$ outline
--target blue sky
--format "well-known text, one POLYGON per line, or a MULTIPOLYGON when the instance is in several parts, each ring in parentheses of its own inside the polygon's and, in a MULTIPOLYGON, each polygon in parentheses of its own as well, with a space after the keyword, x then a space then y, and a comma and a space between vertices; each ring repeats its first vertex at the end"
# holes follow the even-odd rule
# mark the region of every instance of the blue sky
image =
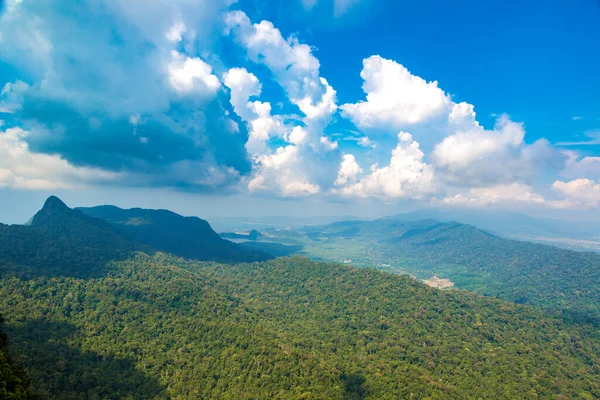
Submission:
POLYGON ((33 211, 45 195, 57 192, 72 205, 111 203, 127 206, 163 207, 193 215, 346 214, 375 216, 418 207, 491 207, 557 216, 575 212, 597 218, 600 196, 600 2, 593 0, 565 1, 490 1, 276 0, 202 1, 82 0, 66 3, 60 1, 6 0, 0 15, 0 188, 0 221, 19 222, 33 211))

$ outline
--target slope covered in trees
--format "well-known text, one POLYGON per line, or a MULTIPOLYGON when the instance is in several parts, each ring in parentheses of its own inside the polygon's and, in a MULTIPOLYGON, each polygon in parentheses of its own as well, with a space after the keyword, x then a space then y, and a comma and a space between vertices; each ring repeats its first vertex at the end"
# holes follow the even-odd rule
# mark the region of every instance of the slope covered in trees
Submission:
POLYGON ((135 258, 112 263, 106 276, 94 279, 29 277, 6 273, 0 281, 0 308, 5 311, 14 340, 14 352, 28 368, 36 388, 52 399, 70 399, 82 394, 88 398, 215 398, 254 399, 258 398, 355 399, 438 398, 525 398, 588 399, 600 397, 600 340, 598 332, 588 326, 574 326, 530 308, 458 291, 442 292, 425 286, 408 277, 332 264, 315 263, 301 257, 283 258, 263 263, 227 265, 186 261, 159 253, 152 257, 140 252, 135 258))
POLYGON ((248 249, 221 238, 211 227, 208 222, 196 217, 184 217, 168 210, 153 210, 136 208, 132 209, 123 209, 113 206, 100 206, 89 208, 79 208, 83 213, 106 221, 117 231, 139 243, 143 243, 155 249, 190 258, 201 260, 210 260, 224 262, 242 262, 263 261, 273 258, 266 253, 248 249))
POLYGON ((0 314, 0 399, 7 400, 20 400, 35 399, 39 398, 29 389, 29 383, 23 370, 15 366, 9 351, 8 336, 3 330, 2 325, 4 321, 0 314))
POLYGON ((218 237, 206 222, 196 218, 188 219, 166 211, 141 210, 150 222, 139 229, 135 227, 114 225, 105 220, 88 215, 77 209, 71 209, 56 197, 51 196, 45 203, 41 210, 33 217, 29 225, 0 225, 0 263, 4 265, 4 269, 11 266, 21 271, 28 270, 31 274, 43 270, 45 274, 84 277, 94 277, 104 275, 106 263, 112 260, 122 260, 132 256, 139 250, 151 254, 156 250, 166 249, 177 255, 204 260, 217 260, 223 262, 252 261, 273 258, 266 253, 247 249, 218 237))
POLYGON ((132 252, 139 250, 149 251, 147 247, 134 243, 119 234, 106 222, 86 215, 79 211, 70 209, 56 197, 52 196, 45 203, 43 207, 33 218, 30 225, 0 225, 0 261, 5 267, 13 266, 21 271, 26 269, 33 273, 42 270, 47 274, 86 277, 102 275, 107 261, 127 258, 132 252))
POLYGON ((348 252, 359 249, 364 255, 362 259, 355 257, 351 260, 362 266, 382 266, 390 270, 412 274, 423 280, 435 275, 452 280, 458 287, 516 302, 564 312, 567 318, 600 323, 600 254, 567 250, 533 243, 506 239, 471 226, 453 222, 441 222, 433 220, 401 221, 394 219, 381 219, 373 221, 345 221, 318 227, 307 227, 301 230, 269 233, 291 243, 303 243, 305 252, 310 249, 310 256, 321 256, 326 259, 339 253, 340 257, 349 258, 348 252))

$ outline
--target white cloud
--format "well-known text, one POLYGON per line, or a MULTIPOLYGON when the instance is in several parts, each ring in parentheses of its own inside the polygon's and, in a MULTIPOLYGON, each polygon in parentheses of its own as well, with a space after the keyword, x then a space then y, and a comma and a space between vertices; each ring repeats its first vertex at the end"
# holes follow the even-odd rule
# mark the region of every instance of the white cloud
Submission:
POLYGON ((484 159, 496 153, 505 151, 511 148, 516 148, 522 145, 525 133, 522 124, 516 123, 510 120, 506 115, 499 119, 495 128, 493 131, 487 131, 478 125, 471 126, 469 130, 459 131, 455 134, 444 139, 441 143, 437 145, 433 153, 437 163, 437 165, 451 169, 464 169, 470 167, 475 161, 484 159))
POLYGON ((450 205, 467 205, 478 206, 495 205, 499 204, 512 206, 517 203, 524 204, 543 204, 546 202, 543 197, 535 193, 533 188, 529 185, 514 182, 516 183, 478 188, 472 188, 465 194, 457 194, 453 196, 444 198, 440 202, 450 205))
POLYGON ((220 87, 220 82, 216 75, 212 74, 212 67, 198 57, 189 57, 176 51, 171 51, 171 61, 168 66, 168 73, 169 81, 173 89, 178 93, 183 95, 194 94, 198 94, 202 96, 213 96, 220 87))
POLYGON ((320 140, 320 144, 328 151, 336 150, 338 147, 338 143, 335 141, 331 141, 328 137, 324 136, 321 136, 320 140))
POLYGON ((261 93, 262 87, 257 77, 243 68, 232 68, 223 75, 223 81, 226 86, 230 88, 231 96, 231 103, 235 111, 249 126, 249 137, 245 148, 253 155, 264 153, 267 151, 265 143, 271 136, 283 134, 284 128, 283 124, 280 118, 271 115, 271 104, 267 102, 255 101, 249 101, 253 97, 258 97, 261 93))
POLYGON ((385 59, 379 56, 371 56, 363 61, 363 69, 360 75, 364 81, 363 90, 367 94, 367 99, 354 104, 345 104, 340 107, 343 115, 351 120, 361 129, 401 129, 407 126, 423 122, 445 112, 451 104, 450 98, 438 86, 438 82, 428 82, 421 78, 412 74, 402 65, 394 61, 385 59))
POLYGON ((355 156, 351 154, 345 154, 339 168, 337 178, 334 184, 337 186, 344 185, 355 182, 357 178, 363 171, 360 167, 356 161, 355 156))
POLYGON ((307 130, 299 126, 295 126, 292 131, 288 137, 288 141, 293 144, 298 145, 300 145, 306 141, 308 134, 307 130))
POLYGON ((164 85, 170 85, 169 79, 162 79, 166 66, 172 61, 170 52, 175 44, 171 40, 186 35, 185 52, 193 58, 198 54, 210 53, 215 42, 211 38, 222 11, 230 6, 231 0, 194 1, 182 0, 155 2, 150 7, 146 0, 105 0, 100 7, 95 0, 83 0, 70 9, 64 7, 61 0, 48 0, 41 3, 25 1, 4 9, 0 17, 0 57, 21 71, 32 85, 56 100, 61 100, 93 112, 100 110, 116 115, 162 111, 169 105, 170 96, 164 85), (183 27, 194 27, 193 31, 183 27))
POLYGON ((334 190, 335 193, 350 197, 375 197, 385 199, 422 199, 435 192, 434 172, 432 167, 424 162, 424 154, 419 147, 419 143, 413 140, 411 135, 402 131, 398 135, 398 146, 393 150, 389 165, 381 168, 376 164, 371 167, 371 173, 357 182, 334 190))
POLYGON ((564 170, 559 174, 562 176, 568 178, 584 178, 593 179, 600 178, 600 157, 590 156, 581 157, 581 156, 577 151, 564 151, 564 153, 567 157, 564 170))
POLYGON ((360 137, 357 143, 362 147, 370 147, 374 148, 375 146, 375 145, 371 139, 367 136, 360 137))
POLYGON ((308 177, 303 173, 303 169, 297 167, 303 163, 302 156, 297 146, 291 145, 284 147, 280 147, 272 154, 259 156, 257 160, 257 167, 255 175, 248 183, 248 188, 251 192, 260 191, 270 191, 275 193, 282 197, 303 197, 313 195, 320 192, 320 187, 310 182, 308 177))
POLYGON ((436 178, 441 183, 472 187, 490 186, 518 182, 532 182, 538 172, 545 169, 560 170, 565 160, 546 140, 542 139, 530 145, 525 142, 525 131, 522 124, 513 121, 507 116, 499 116, 493 130, 487 130, 477 121, 474 106, 466 102, 456 103, 439 87, 436 81, 429 82, 411 73, 399 63, 375 55, 364 60, 361 75, 364 81, 363 90, 367 95, 366 101, 341 106, 343 116, 347 117, 359 128, 376 132, 389 132, 408 127, 426 149, 433 148, 430 161, 436 171, 436 178))
POLYGON ((291 102, 299 107, 309 120, 324 120, 326 124, 337 108, 335 101, 336 92, 319 74, 320 63, 312 53, 312 49, 309 45, 300 43, 297 38, 291 37, 286 40, 278 29, 268 20, 253 25, 242 11, 233 11, 225 14, 224 19, 229 32, 233 32, 236 39, 247 51, 250 58, 255 62, 264 64, 270 69, 278 83, 284 88, 291 102))
POLYGON ((567 182, 555 180, 551 188, 567 198, 566 199, 553 202, 552 206, 556 208, 571 209, 586 209, 598 207, 600 204, 600 182, 596 182, 592 180, 583 178, 576 179, 567 182))
POLYGON ((35 190, 48 189, 81 187, 91 183, 104 183, 116 180, 119 174, 94 168, 76 167, 58 156, 31 152, 25 140, 29 133, 19 128, 10 128, 0 133, 0 187, 6 187, 35 190))
POLYGON ((538 170, 544 167, 552 167, 554 163, 560 164, 563 160, 552 148, 546 140, 542 139, 530 145, 526 145, 524 140, 525 132, 522 124, 514 122, 506 115, 499 117, 493 130, 486 130, 476 121, 472 106, 465 103, 455 104, 449 118, 449 126, 455 131, 434 147, 432 158, 436 169, 444 179, 451 183, 469 186, 486 186, 510 183, 521 180, 531 181, 538 170))
MULTIPOLYGON (((300 43, 296 37, 284 38, 279 30, 268 21, 252 24, 246 15, 241 11, 225 12, 224 19, 227 30, 246 51, 251 60, 267 67, 275 80, 284 90, 290 102, 299 108, 302 124, 285 124, 286 116, 272 116, 265 111, 261 120, 263 126, 268 127, 270 133, 261 135, 263 142, 270 136, 276 135, 288 143, 273 151, 267 147, 254 147, 254 157, 255 163, 248 187, 251 191, 268 191, 284 197, 296 197, 317 194, 322 188, 317 182, 326 180, 322 177, 336 173, 322 166, 328 162, 327 153, 331 153, 338 148, 338 143, 323 135, 323 129, 329 124, 336 109, 336 92, 319 73, 320 63, 313 54, 310 46, 300 43)), ((249 82, 250 94, 256 95, 261 92, 249 82)), ((246 109, 252 104, 261 105, 271 111, 269 103, 248 103, 246 109)), ((234 104, 237 113, 248 121, 256 121, 242 115, 234 104)), ((254 126, 251 130, 250 143, 255 130, 254 126)))

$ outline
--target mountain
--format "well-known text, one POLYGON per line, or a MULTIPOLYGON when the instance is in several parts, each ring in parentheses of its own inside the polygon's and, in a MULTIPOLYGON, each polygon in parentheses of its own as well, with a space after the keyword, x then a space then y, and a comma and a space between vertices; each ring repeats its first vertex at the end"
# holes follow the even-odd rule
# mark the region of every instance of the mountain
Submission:
POLYGON ((151 256, 140 253, 134 258, 115 263, 112 274, 93 279, 5 276, 0 279, 0 309, 5 310, 14 354, 28 370, 36 390, 52 399, 99 398, 166 399, 170 398, 299 399, 362 399, 431 398, 439 399, 504 398, 590 399, 600 397, 600 375, 597 370, 600 354, 600 338, 597 330, 587 325, 573 325, 535 309, 461 291, 439 291, 408 277, 335 264, 316 263, 300 257, 286 258, 260 263, 226 265, 188 261, 161 253, 151 256))
POLYGON ((104 220, 89 216, 79 210, 70 208, 57 197, 51 196, 46 201, 43 207, 39 212, 35 214, 29 226, 43 230, 49 234, 61 237, 66 237, 73 241, 81 242, 82 245, 92 245, 99 248, 103 248, 132 250, 136 247, 125 237, 104 220))
MULTIPOLYGON (((596 326, 529 307, 463 291, 439 291, 406 276, 293 257, 263 262, 224 264, 187 259, 153 250, 150 242, 166 247, 191 237, 181 248, 195 251, 193 245, 227 242, 219 238, 205 221, 160 210, 122 210, 112 206, 74 211, 55 198, 50 198, 28 226, 0 226, 0 308, 9 322, 5 328, 11 339, 11 354, 27 369, 34 391, 51 399, 100 398, 164 399, 173 398, 297 399, 464 398, 600 398, 600 333, 596 326), (89 274, 94 264, 111 266, 105 273, 89 274)), ((516 257, 520 242, 509 241, 467 225, 434 221, 408 221, 381 220, 369 222, 349 221, 284 234, 330 246, 341 241, 349 252, 360 246, 378 254, 388 251, 408 263, 434 263, 436 269, 471 268, 473 245, 487 252, 477 265, 497 281, 492 269, 503 269, 516 277, 505 289, 518 284, 525 260, 534 265, 526 272, 535 278, 536 260, 544 260, 543 247, 527 248, 511 269, 504 268, 502 256, 516 257)), ((0 368, 0 393, 12 378, 0 368)), ((532 293, 532 297, 556 293, 548 285, 532 293)), ((580 292, 581 298, 592 304, 597 304, 585 286, 580 292)), ((565 292, 566 300, 572 301, 572 294, 565 292)))
POLYGON ((259 251, 250 250, 222 238, 212 229, 208 222, 196 217, 184 217, 168 210, 153 210, 137 208, 125 209, 107 205, 89 208, 80 208, 76 210, 96 219, 101 219, 114 230, 138 243, 144 244, 158 250, 193 259, 226 262, 242 262, 263 261, 273 258, 269 254, 259 251))
POLYGON ((282 242, 292 239, 303 243, 302 253, 317 259, 343 260, 359 266, 381 268, 389 271, 411 274, 420 279, 427 279, 433 275, 450 280, 459 288, 469 290, 515 302, 564 312, 565 317, 600 324, 600 254, 567 250, 545 245, 508 239, 468 225, 455 222, 442 222, 431 219, 402 221, 394 218, 369 221, 344 221, 318 227, 306 227, 298 231, 265 232, 270 235, 279 235, 282 242))
POLYGON ((218 232, 231 231, 245 231, 253 229, 259 230, 277 228, 283 229, 292 228, 300 228, 304 226, 315 225, 322 225, 355 218, 348 216, 247 216, 243 217, 215 217, 211 218, 211 224, 218 232))
POLYGON ((571 221, 536 218, 520 213, 505 211, 485 210, 439 209, 431 208, 417 210, 412 212, 394 215, 383 219, 392 219, 400 221, 415 221, 427 219, 433 219, 444 222, 457 222, 471 225, 501 235, 514 238, 524 238, 530 240, 538 238, 567 238, 585 240, 600 239, 600 230, 597 223, 582 221, 571 221))
POLYGON ((261 238, 262 234, 256 230, 254 230, 254 229, 247 233, 229 232, 224 232, 219 235, 223 238, 230 239, 237 239, 255 241, 261 238))
POLYGON ((36 213, 29 225, 0 225, 0 263, 4 264, 4 270, 8 266, 15 266, 22 271, 24 266, 32 273, 44 272, 53 275, 93 276, 103 273, 107 262, 125 258, 132 252, 147 248, 133 242, 115 231, 113 227, 102 220, 88 216, 79 211, 71 209, 55 196, 48 198, 41 210, 36 213))

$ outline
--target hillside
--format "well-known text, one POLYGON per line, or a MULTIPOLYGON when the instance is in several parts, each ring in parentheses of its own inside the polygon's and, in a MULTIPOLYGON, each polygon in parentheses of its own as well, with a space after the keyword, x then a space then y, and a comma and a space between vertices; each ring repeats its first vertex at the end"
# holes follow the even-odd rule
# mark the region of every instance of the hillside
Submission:
POLYGON ((435 274, 442 278, 450 279, 457 287, 519 303, 557 310, 564 312, 567 318, 600 323, 600 254, 567 250, 533 243, 510 240, 465 224, 432 220, 401 221, 396 219, 382 219, 371 221, 344 221, 318 227, 308 227, 294 231, 268 231, 271 240, 279 239, 283 243, 303 243, 298 252, 317 259, 346 261, 362 267, 375 267, 389 271, 411 274, 420 279, 426 279, 435 274))
POLYGON ((107 276, 92 280, 39 278, 29 279, 13 275, 0 279, 0 308, 5 309, 16 357, 27 366, 36 389, 54 400, 78 397, 160 399, 173 398, 298 399, 495 398, 499 399, 520 398, 592 399, 600 397, 600 338, 594 328, 572 326, 533 309, 458 291, 444 292, 430 288, 407 277, 337 265, 311 262, 303 258, 284 258, 264 263, 228 265, 188 262, 161 254, 151 257, 141 253, 134 259, 113 263, 107 276))
POLYGON ((495 234, 514 239, 554 245, 559 247, 576 250, 593 251, 600 251, 600 230, 598 222, 593 220, 566 220, 537 218, 514 212, 494 210, 460 209, 440 209, 430 208, 422 209, 385 218, 400 221, 416 221, 428 219, 432 219, 444 222, 457 222, 474 226, 495 234))
POLYGON ((76 210, 69 209, 60 199, 52 196, 45 203, 41 210, 33 217, 30 225, 0 225, 0 262, 4 269, 15 267, 21 272, 27 271, 36 274, 41 270, 48 274, 85 277, 102 275, 105 266, 108 261, 127 258, 132 252, 140 250, 150 251, 147 247, 134 243, 116 232, 111 226, 102 220, 90 217, 76 210))
MULTIPOLYGON (((592 399, 600 397, 600 333, 593 325, 573 323, 540 310, 463 291, 433 289, 407 276, 293 257, 257 263, 221 264, 189 260, 159 252, 138 243, 133 231, 126 231, 119 225, 162 227, 182 218, 171 213, 107 209, 115 213, 111 222, 86 215, 51 197, 29 226, 1 226, 0 308, 6 319, 15 363, 24 366, 36 392, 50 399, 97 398, 160 399, 177 398, 287 399, 516 398, 592 399), (116 222, 119 215, 129 216, 130 225, 116 222), (90 264, 102 273, 89 274, 90 264)), ((401 249, 406 260, 421 254, 428 246, 457 257, 478 242, 494 257, 495 246, 508 245, 502 239, 469 226, 454 223, 379 221, 368 223, 349 221, 299 232, 283 231, 292 240, 349 241, 382 250, 401 249), (386 232, 394 238, 376 242, 386 232)), ((194 219, 182 222, 182 227, 207 227, 194 219)), ((0 378, 0 389, 14 378, 0 378)))
POLYGON ((266 253, 247 249, 220 237, 211 227, 208 222, 196 217, 184 217, 168 210, 152 210, 136 208, 130 209, 123 209, 113 206, 100 206, 89 208, 80 208, 76 210, 92 217, 102 219, 123 236, 128 237, 137 242, 150 246, 155 249, 193 259, 226 262, 245 262, 269 260, 273 257, 266 253))
POLYGON ((9 351, 9 340, 8 336, 3 330, 3 319, 0 314, 0 399, 7 400, 16 400, 39 399, 29 388, 29 382, 23 370, 15 366, 9 351))

